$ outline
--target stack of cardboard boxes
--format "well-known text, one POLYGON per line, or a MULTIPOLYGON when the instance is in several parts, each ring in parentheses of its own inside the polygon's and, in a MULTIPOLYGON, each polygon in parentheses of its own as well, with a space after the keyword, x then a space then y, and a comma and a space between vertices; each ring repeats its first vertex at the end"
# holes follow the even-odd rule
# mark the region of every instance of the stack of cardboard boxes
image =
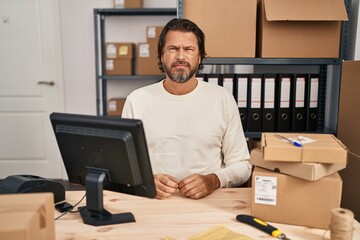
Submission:
POLYGON ((184 0, 184 17, 193 21, 205 32, 207 53, 211 57, 249 57, 270 58, 335 58, 339 56, 341 25, 341 21, 348 21, 344 0, 299 0, 248 0, 244 1, 228 0, 223 4, 219 4, 219 0, 184 0))
POLYGON ((342 181, 337 171, 346 168, 347 158, 347 149, 335 136, 328 134, 307 134, 285 133, 281 135, 289 139, 303 139, 301 147, 295 146, 284 140, 276 136, 276 133, 262 133, 261 148, 252 150, 251 155, 250 162, 255 166, 252 178, 252 203, 251 210, 253 215, 268 221, 325 229, 329 229, 331 213, 331 209, 340 207, 342 190, 342 181))
POLYGON ((137 43, 136 55, 134 48, 134 43, 120 42, 110 42, 106 43, 106 75, 163 75, 163 73, 159 70, 157 56, 157 46, 158 42, 163 26, 148 26, 146 29, 146 36, 147 42, 137 43))
POLYGON ((163 29, 163 26, 148 26, 146 29, 146 33, 147 41, 142 43, 138 43, 137 48, 137 75, 161 75, 163 74, 160 70, 158 66, 157 52, 158 48, 158 41, 161 33, 163 29))
MULTIPOLYGON (((147 41, 142 43, 137 44, 136 54, 133 43, 106 43, 106 74, 109 75, 163 75, 158 66, 157 61, 157 45, 163 26, 148 26, 146 29, 146 37, 147 41)), ((121 116, 123 108, 126 98, 112 98, 108 100, 108 116, 121 116)))
POLYGON ((118 42, 116 43, 106 43, 106 75, 133 75, 133 70, 134 44, 132 43, 118 42))

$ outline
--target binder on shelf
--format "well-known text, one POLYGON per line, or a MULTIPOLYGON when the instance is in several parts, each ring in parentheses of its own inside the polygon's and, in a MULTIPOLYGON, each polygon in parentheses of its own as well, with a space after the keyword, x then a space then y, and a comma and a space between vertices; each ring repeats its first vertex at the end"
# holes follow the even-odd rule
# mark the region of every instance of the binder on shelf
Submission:
POLYGON ((275 131, 275 92, 276 74, 264 74, 262 85, 262 114, 261 112, 262 118, 262 132, 271 132, 275 131))
POLYGON ((222 74, 221 76, 221 80, 222 86, 226 89, 235 97, 234 91, 235 75, 233 74, 222 74))
POLYGON ((248 109, 248 87, 249 75, 245 74, 237 74, 239 75, 236 75, 237 95, 236 93, 238 107, 241 121, 242 125, 244 131, 248 131, 247 129, 248 109))
POLYGON ((221 75, 219 74, 207 74, 207 81, 209 84, 220 85, 221 85, 221 75))
POLYGON ((261 132, 261 126, 262 128, 261 119, 262 121, 261 112, 261 105, 262 79, 262 75, 260 74, 251 74, 249 77, 249 87, 248 85, 249 90, 248 103, 249 107, 248 110, 248 114, 247 131, 250 132, 261 132))
POLYGON ((291 88, 291 84, 293 77, 293 75, 289 74, 281 74, 278 80, 277 89, 278 93, 277 95, 276 108, 277 112, 276 123, 276 130, 280 132, 287 132, 291 131, 291 110, 290 106, 291 88))
POLYGON ((206 76, 206 74, 196 74, 196 79, 200 81, 207 81, 206 76))
POLYGON ((320 78, 318 74, 311 74, 309 78, 308 84, 307 95, 307 103, 308 101, 307 107, 308 111, 307 112, 307 131, 315 131, 317 130, 318 112, 318 102, 319 82, 320 78))
POLYGON ((307 75, 305 74, 297 74, 294 78, 293 86, 292 103, 292 130, 295 132, 302 132, 306 130, 306 108, 305 103, 306 91, 307 75))

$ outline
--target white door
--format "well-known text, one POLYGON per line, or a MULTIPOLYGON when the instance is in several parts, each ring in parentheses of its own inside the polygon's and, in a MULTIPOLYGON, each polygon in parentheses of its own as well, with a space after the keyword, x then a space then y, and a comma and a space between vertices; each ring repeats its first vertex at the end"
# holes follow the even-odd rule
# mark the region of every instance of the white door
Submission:
POLYGON ((0 0, 0 179, 12 174, 31 174, 49 178, 63 178, 63 166, 49 118, 51 112, 64 110, 61 47, 60 22, 58 0, 0 0))

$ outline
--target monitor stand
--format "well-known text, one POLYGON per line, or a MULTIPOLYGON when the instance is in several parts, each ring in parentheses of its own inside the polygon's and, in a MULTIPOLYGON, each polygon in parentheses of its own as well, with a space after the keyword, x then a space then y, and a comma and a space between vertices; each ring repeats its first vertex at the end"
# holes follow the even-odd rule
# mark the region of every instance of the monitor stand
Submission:
POLYGON ((88 170, 85 181, 86 197, 87 204, 86 207, 79 207, 78 209, 80 213, 84 223, 95 226, 99 226, 115 224, 126 223, 131 222, 135 222, 134 216, 131 212, 127 212, 118 214, 112 214, 104 209, 103 202, 103 183, 106 177, 109 176, 108 171, 104 170, 105 169, 88 168, 88 170))

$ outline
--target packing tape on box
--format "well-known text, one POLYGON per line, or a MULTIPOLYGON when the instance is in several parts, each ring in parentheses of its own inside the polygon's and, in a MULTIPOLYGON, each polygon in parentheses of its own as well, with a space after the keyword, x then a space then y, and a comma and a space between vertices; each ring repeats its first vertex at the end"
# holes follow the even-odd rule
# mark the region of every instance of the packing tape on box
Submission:
POLYGON ((333 240, 352 240, 353 236, 354 226, 353 227, 354 220, 354 216, 353 212, 347 209, 339 208, 335 208, 331 210, 331 219, 329 227, 330 227, 330 239, 333 240))

